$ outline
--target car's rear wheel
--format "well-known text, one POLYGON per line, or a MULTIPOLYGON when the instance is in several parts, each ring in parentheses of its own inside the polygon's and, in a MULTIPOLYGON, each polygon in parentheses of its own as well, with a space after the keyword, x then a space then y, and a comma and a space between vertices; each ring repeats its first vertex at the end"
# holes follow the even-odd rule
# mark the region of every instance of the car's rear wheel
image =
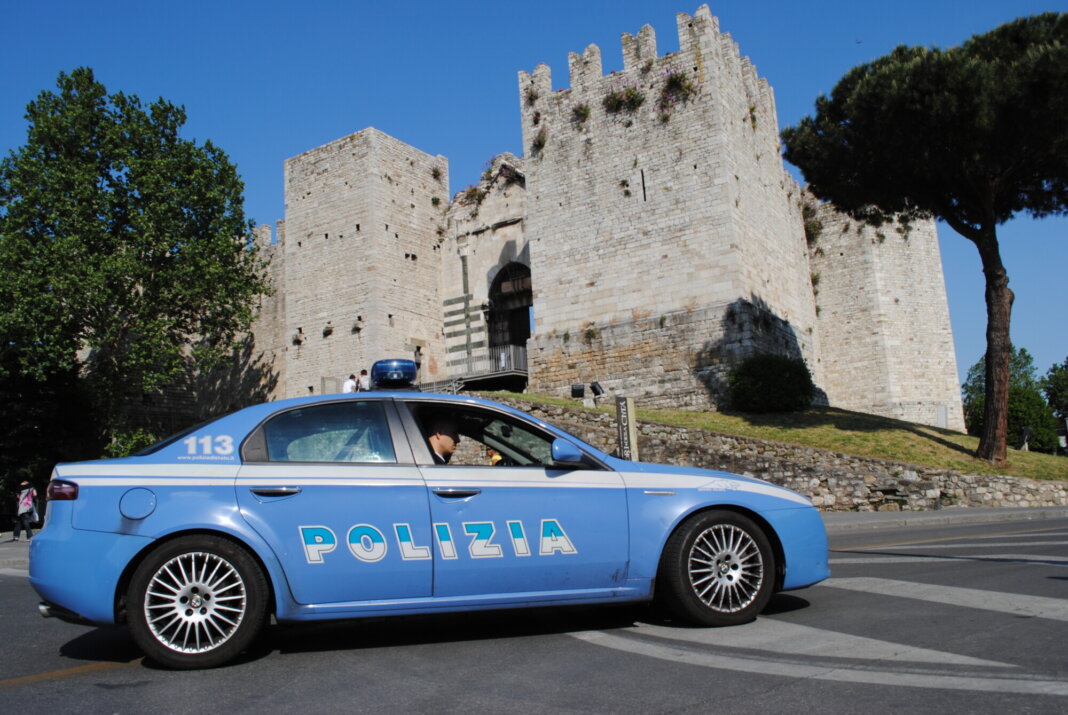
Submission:
POLYGON ((710 626, 734 625, 751 621, 765 607, 773 592, 775 568, 773 551, 766 535, 752 520, 743 515, 729 511, 717 510, 698 514, 683 523, 670 537, 662 557, 658 576, 657 597, 675 617, 694 624, 710 626))
POLYGON ((264 575, 256 562, 244 548, 224 538, 202 535, 179 538, 166 543, 151 553, 137 568, 131 580, 127 595, 127 613, 130 630, 138 646, 153 660, 164 666, 177 669, 213 668, 232 659, 249 646, 260 632, 266 620, 268 588, 264 575))

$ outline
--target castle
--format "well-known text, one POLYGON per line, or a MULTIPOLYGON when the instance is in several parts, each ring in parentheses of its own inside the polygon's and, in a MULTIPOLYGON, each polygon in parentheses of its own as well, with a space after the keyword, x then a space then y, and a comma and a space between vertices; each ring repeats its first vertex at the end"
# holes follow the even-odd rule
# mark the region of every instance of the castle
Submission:
POLYGON ((286 214, 274 233, 264 226, 257 237, 269 258, 276 294, 264 300, 254 332, 257 349, 274 365, 276 398, 334 392, 347 375, 386 357, 410 357, 419 364, 420 381, 440 388, 505 386, 564 396, 577 384, 597 383, 609 393, 634 397, 641 406, 713 407, 723 402, 727 373, 743 357, 763 350, 804 358, 829 405, 963 430, 962 408, 940 256, 934 223, 871 228, 854 222, 808 196, 782 166, 773 91, 704 5, 692 15, 677 15, 680 52, 658 57, 653 28, 622 37, 624 69, 605 77, 596 45, 569 57, 570 88, 554 90, 549 66, 518 74, 524 157, 502 154, 493 160, 479 183, 450 197, 447 158, 429 155, 370 127, 285 162, 286 214))

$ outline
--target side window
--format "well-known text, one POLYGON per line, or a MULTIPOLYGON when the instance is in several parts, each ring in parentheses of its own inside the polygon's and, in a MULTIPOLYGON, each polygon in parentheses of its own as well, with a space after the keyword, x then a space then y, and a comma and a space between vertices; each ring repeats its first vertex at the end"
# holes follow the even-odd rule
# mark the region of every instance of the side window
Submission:
POLYGON ((263 426, 268 459, 273 462, 381 463, 395 463, 396 459, 383 406, 380 402, 355 402, 348 401, 318 405, 287 411, 276 416, 263 426))
POLYGON ((553 437, 536 427, 492 410, 466 407, 459 408, 425 404, 416 407, 416 418, 422 429, 424 436, 433 447, 432 435, 436 430, 449 436, 445 450, 452 449, 447 463, 452 466, 552 466, 551 446, 553 437))

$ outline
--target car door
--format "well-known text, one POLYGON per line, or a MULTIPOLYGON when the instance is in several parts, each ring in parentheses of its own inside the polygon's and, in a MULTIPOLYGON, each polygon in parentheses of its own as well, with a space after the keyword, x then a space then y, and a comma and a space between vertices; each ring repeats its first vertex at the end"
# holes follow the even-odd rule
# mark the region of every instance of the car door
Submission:
POLYGON ((433 573, 427 489, 401 431, 392 402, 380 399, 349 399, 301 406, 276 413, 253 432, 242 447, 243 464, 237 478, 237 498, 243 517, 269 544, 283 566, 294 599, 300 604, 313 604, 424 597, 430 596, 433 573))
POLYGON ((442 414, 456 426, 460 443, 448 464, 436 464, 429 458, 420 466, 428 487, 435 550, 434 597, 444 598, 480 595, 518 598, 523 593, 541 601, 592 596, 594 592, 624 586, 629 551, 626 494, 619 474, 609 469, 566 469, 552 466, 551 445, 555 436, 534 423, 506 412, 470 405, 447 405, 407 400, 413 424, 425 435, 442 414))

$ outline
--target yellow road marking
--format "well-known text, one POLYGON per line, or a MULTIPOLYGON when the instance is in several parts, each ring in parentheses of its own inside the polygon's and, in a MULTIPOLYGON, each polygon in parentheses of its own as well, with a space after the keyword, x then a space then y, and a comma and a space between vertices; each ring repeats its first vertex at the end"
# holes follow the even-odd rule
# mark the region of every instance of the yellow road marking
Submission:
POLYGON ((94 663, 71 668, 0 680, 0 690, 46 681, 63 679, 93 673, 105 672, 120 669, 139 664, 144 659, 138 658, 131 661, 118 663, 112 662, 94 663))
POLYGON ((1039 529, 1018 530, 954 536, 891 542, 834 548, 829 550, 836 552, 883 548, 891 546, 910 545, 948 541, 953 541, 977 537, 998 536, 1034 533, 1055 530, 1062 527, 1046 527, 1039 529))

